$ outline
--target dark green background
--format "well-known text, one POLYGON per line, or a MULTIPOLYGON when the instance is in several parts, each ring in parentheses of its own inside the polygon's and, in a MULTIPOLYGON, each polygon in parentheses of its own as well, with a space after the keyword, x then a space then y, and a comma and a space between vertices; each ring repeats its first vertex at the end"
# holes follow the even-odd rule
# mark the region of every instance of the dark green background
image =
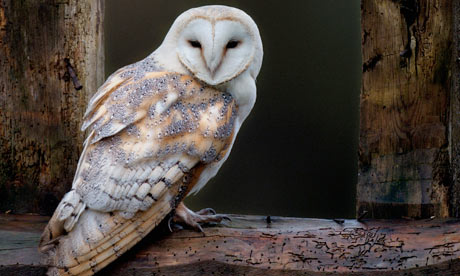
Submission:
POLYGON ((253 111, 242 127, 230 156, 216 177, 210 181, 198 195, 185 200, 193 210, 211 206, 219 212, 310 217, 354 217, 357 168, 358 113, 361 65, 360 48, 360 0, 256 1, 194 1, 188 0, 174 1, 108 0, 106 4, 106 71, 108 76, 118 68, 144 58, 158 47, 176 17, 186 9, 207 4, 222 4, 237 7, 247 12, 259 26, 264 46, 264 62, 257 81, 258 97, 253 111))

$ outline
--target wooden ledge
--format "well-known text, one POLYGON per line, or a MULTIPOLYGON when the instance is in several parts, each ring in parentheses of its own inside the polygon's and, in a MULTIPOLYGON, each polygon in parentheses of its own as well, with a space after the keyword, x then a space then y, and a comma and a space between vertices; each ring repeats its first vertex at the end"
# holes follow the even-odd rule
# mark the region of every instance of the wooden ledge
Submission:
MULTIPOLYGON (((309 275, 327 275, 335 273, 342 275, 409 275, 460 275, 460 219, 428 220, 367 220, 360 222, 353 220, 338 221, 315 219, 271 217, 271 222, 267 224, 267 218, 259 216, 231 215, 232 221, 225 226, 211 227, 205 228, 206 235, 187 230, 183 230, 170 234, 164 224, 159 226, 156 230, 139 244, 106 269, 100 274, 119 275, 309 275)), ((39 263, 40 256, 36 248, 41 231, 47 222, 47 217, 24 215, 0 215, 0 275, 21 275, 27 273, 34 275, 44 275, 47 268, 39 263)))

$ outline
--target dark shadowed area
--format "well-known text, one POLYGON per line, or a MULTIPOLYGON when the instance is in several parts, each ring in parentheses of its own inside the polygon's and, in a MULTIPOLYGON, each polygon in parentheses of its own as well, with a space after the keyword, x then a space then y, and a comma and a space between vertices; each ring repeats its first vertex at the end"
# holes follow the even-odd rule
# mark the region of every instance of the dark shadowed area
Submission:
POLYGON ((108 76, 118 68, 144 58, 158 47, 176 17, 182 12, 193 7, 209 4, 222 4, 237 7, 247 12, 258 24, 264 45, 264 61, 257 83, 258 95, 257 102, 251 114, 242 127, 230 156, 216 177, 209 182, 198 195, 190 197, 185 201, 192 210, 212 206, 217 212, 308 217, 354 217, 357 169, 358 113, 361 65, 360 42, 360 0, 338 1, 329 0, 289 1, 268 1, 264 0, 238 1, 211 1, 187 0, 173 1, 111 0, 106 2, 106 71, 108 76))

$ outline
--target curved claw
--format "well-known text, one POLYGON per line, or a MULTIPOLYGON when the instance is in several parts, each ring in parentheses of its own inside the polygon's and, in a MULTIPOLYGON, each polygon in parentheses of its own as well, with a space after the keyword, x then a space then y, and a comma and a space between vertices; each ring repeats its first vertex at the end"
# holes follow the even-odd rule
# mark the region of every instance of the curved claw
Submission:
POLYGON ((206 208, 202 209, 197 212, 196 213, 196 214, 201 215, 216 215, 216 211, 214 209, 210 208, 206 208))
POLYGON ((196 221, 192 219, 186 219, 182 221, 186 224, 187 224, 187 225, 195 230, 204 234, 204 231, 202 227, 199 223, 199 222, 196 221))
POLYGON ((198 225, 196 227, 199 232, 203 233, 204 236, 205 232, 204 231, 200 224, 196 224, 198 225))
POLYGON ((168 220, 168 228, 171 233, 175 232, 174 231, 172 226, 170 225, 174 225, 175 230, 179 230, 184 229, 181 226, 175 223, 174 222, 174 218, 172 215, 168 220))
POLYGON ((173 231, 171 227, 171 223, 173 219, 173 216, 171 216, 168 220, 168 224, 167 222, 169 230, 172 234, 173 231))

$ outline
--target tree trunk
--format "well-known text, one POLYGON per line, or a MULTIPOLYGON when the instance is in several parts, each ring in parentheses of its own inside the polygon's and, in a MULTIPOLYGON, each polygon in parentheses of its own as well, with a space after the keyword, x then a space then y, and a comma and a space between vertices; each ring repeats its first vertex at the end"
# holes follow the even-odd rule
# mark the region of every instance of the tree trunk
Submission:
POLYGON ((458 110, 452 117, 450 110, 452 71, 454 65, 452 61, 452 31, 456 28, 453 22, 453 6, 452 1, 436 0, 362 0, 362 50, 363 64, 361 100, 361 118, 359 150, 359 173, 357 191, 357 209, 358 215, 368 211, 372 217, 384 218, 413 217, 447 217, 459 214, 453 210, 459 206, 459 201, 452 201, 455 185, 451 173, 457 153, 452 151, 452 145, 460 143, 458 110))
POLYGON ((70 188, 84 139, 84 135, 80 130, 82 118, 88 100, 102 82, 104 77, 103 20, 103 0, 94 1, 90 0, 79 1, 75 0, 21 0, 0 0, 0 172, 0 211, 52 213, 62 196, 70 188))
MULTIPOLYGON (((419 275, 460 275, 460 220, 437 219, 433 220, 366 220, 361 222, 354 220, 334 220, 270 217, 231 215, 232 221, 224 227, 210 227, 204 229, 206 235, 193 231, 183 230, 170 233, 165 222, 161 224, 141 242, 108 267, 101 271, 101 275, 118 275, 123 276, 138 275, 179 275, 183 276, 214 275, 259 275, 270 276, 293 275, 366 275, 372 276, 419 275)), ((47 267, 40 264, 40 257, 36 248, 41 231, 47 221, 47 217, 0 215, 0 275, 45 275, 47 267)))

